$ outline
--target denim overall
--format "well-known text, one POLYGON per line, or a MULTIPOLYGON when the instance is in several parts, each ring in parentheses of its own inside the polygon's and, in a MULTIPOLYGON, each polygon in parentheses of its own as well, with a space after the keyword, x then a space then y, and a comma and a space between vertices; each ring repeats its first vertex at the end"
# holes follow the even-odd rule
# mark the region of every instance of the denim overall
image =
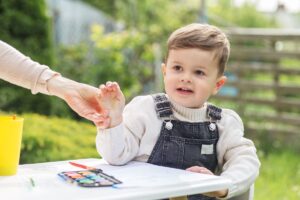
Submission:
MULTIPOLYGON (((222 110, 212 105, 208 105, 207 112, 208 121, 192 123, 176 120, 174 119, 171 104, 165 95, 166 94, 153 94, 157 114, 160 119, 164 120, 161 129, 160 135, 147 162, 152 164, 181 169, 186 169, 193 166, 201 166, 205 167, 211 171, 215 172, 217 165, 216 145, 219 138, 218 127, 217 129, 216 121, 221 119, 221 114, 222 110)), ((211 200, 216 199, 199 194, 188 196, 188 200, 211 200)))

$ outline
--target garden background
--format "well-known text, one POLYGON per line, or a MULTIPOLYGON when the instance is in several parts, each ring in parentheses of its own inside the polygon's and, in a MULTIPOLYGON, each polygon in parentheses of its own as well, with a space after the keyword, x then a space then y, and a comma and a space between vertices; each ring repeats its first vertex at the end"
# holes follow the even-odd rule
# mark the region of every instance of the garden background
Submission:
MULTIPOLYGON (((174 30, 183 25, 195 22, 206 22, 220 27, 228 34, 232 44, 232 55, 228 68, 229 85, 212 101, 219 105, 237 110, 244 120, 246 136, 254 140, 262 163, 260 175, 255 185, 255 199, 300 199, 299 127, 300 121, 299 98, 300 75, 299 30, 292 26, 286 30, 287 22, 300 21, 300 12, 289 13, 284 4, 279 3, 277 9, 270 13, 260 12, 256 6, 260 1, 247 1, 238 5, 229 0, 213 0, 209 1, 191 0, 125 0, 121 1, 89 0, 80 1, 76 0, 32 0, 28 1, 14 0, 0 0, 0 39, 10 44, 34 60, 47 65, 69 78, 96 86, 109 80, 118 80, 128 101, 137 95, 161 91, 162 85, 159 67, 163 60, 168 35, 174 30), (76 10, 69 13, 66 5, 75 6, 76 10), (283 13, 288 21, 283 22, 283 13)), ((18 114, 25 118, 21 157, 21 164, 91 157, 99 157, 95 147, 96 130, 93 124, 80 118, 60 99, 39 94, 33 96, 29 91, 0 80, 0 114, 18 114)))

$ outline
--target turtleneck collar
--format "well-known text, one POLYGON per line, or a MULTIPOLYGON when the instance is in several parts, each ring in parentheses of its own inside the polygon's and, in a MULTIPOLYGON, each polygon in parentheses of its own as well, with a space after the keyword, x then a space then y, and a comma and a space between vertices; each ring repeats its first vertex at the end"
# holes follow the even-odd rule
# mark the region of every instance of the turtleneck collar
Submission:
POLYGON ((188 108, 178 104, 173 101, 168 97, 171 103, 174 117, 179 120, 182 121, 195 122, 199 122, 207 120, 206 113, 207 103, 206 103, 200 108, 188 108))

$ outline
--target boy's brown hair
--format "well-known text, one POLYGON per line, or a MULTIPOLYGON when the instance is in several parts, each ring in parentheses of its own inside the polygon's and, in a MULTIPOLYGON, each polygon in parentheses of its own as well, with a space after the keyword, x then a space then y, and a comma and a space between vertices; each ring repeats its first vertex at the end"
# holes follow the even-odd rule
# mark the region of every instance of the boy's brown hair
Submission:
POLYGON ((170 50, 175 49, 180 49, 195 48, 208 51, 214 51, 216 60, 218 58, 219 70, 219 75, 222 75, 224 72, 226 64, 227 63, 230 51, 230 45, 228 40, 225 34, 220 29, 216 27, 211 25, 194 23, 189 25, 185 26, 174 31, 170 36, 167 42, 167 47, 168 47, 166 59, 167 60, 170 50))

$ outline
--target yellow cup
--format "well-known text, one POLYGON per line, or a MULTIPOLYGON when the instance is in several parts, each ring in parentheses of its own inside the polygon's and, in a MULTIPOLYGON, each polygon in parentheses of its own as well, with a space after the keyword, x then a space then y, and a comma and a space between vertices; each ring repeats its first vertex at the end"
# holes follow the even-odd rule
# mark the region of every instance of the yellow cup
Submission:
POLYGON ((7 176, 16 174, 18 165, 19 163, 21 144, 22 137, 23 123, 23 118, 12 116, 0 116, 0 176, 7 176))

